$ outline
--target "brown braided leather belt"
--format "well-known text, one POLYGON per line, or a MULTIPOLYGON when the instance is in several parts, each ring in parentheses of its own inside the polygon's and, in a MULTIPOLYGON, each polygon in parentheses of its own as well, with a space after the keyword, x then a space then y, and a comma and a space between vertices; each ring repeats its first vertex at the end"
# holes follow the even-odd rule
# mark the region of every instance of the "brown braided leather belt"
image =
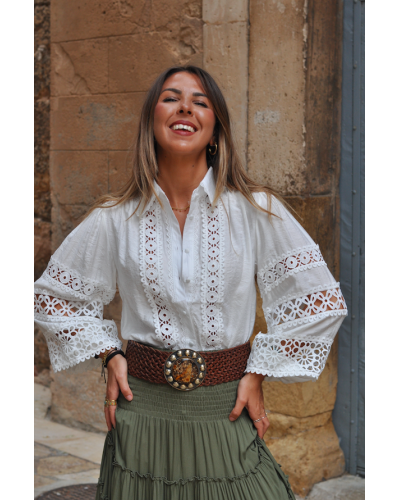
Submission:
POLYGON ((249 342, 233 348, 218 351, 200 352, 189 349, 183 349, 176 351, 164 351, 133 341, 129 341, 126 352, 126 356, 128 367, 128 373, 132 376, 159 384, 169 384, 176 389, 184 391, 192 390, 201 385, 211 386, 240 379, 244 374, 251 348, 249 342))

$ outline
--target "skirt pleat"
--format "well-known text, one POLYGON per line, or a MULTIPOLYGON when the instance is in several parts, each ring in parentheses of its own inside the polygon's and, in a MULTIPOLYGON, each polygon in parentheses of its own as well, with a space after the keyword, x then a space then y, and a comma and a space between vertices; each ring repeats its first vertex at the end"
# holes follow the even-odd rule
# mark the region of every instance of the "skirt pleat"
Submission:
POLYGON ((96 500, 262 500, 295 500, 287 478, 256 431, 246 409, 234 423, 227 418, 235 405, 238 381, 207 387, 200 387, 190 392, 176 391, 168 385, 154 384, 129 376, 128 379, 134 398, 130 403, 120 394, 116 414, 116 428, 107 434, 104 447, 96 500))

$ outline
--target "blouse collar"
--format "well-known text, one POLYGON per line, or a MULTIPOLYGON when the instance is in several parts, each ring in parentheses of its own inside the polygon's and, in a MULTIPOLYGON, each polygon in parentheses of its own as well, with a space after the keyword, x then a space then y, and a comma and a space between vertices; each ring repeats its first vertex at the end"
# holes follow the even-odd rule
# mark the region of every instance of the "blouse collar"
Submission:
MULTIPOLYGON (((214 199, 216 188, 216 186, 212 167, 209 167, 207 172, 203 179, 200 183, 198 187, 194 190, 193 194, 197 191, 202 189, 207 195, 211 203, 214 199)), ((155 180, 154 183, 154 189, 157 194, 162 201, 169 203, 169 202, 164 192, 155 180)), ((154 193, 142 213, 141 206, 136 212, 136 214, 139 218, 141 214, 145 213, 155 200, 155 196, 154 193)))

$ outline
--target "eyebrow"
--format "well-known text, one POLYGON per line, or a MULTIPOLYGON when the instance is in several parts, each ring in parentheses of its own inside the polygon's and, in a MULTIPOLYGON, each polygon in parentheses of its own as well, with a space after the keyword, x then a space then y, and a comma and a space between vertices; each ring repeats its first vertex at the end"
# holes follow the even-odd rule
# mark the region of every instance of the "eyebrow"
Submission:
MULTIPOLYGON (((181 95, 182 93, 182 91, 178 89, 172 88, 165 88, 161 93, 165 92, 166 91, 171 91, 173 92, 181 95)), ((206 94, 198 92, 195 92, 191 95, 198 97, 196 96, 203 96, 207 98, 209 97, 206 94)))

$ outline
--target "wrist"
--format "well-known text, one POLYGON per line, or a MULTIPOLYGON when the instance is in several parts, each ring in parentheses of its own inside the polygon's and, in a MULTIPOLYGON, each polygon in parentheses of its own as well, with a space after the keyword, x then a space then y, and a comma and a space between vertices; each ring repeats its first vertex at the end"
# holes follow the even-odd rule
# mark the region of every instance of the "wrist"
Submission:
POLYGON ((260 374, 252 372, 249 372, 245 375, 247 375, 254 380, 256 380, 260 382, 260 383, 264 380, 265 376, 262 374, 260 374))

